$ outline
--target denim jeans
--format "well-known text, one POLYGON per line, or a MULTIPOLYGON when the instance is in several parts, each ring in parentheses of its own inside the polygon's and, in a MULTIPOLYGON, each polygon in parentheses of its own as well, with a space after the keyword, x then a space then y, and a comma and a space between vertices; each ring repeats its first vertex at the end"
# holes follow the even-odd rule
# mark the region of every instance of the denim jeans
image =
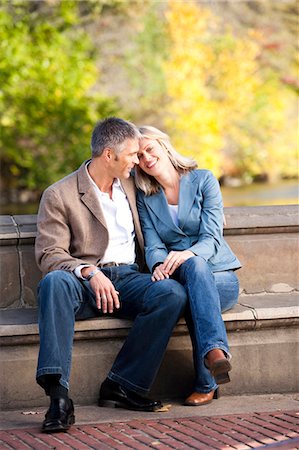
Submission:
MULTIPOLYGON (((187 300, 187 296, 185 290, 181 284, 174 280, 168 280, 164 283, 155 283, 151 281, 151 275, 139 273, 137 264, 103 268, 104 274, 109 277, 120 295, 121 308, 113 316, 130 319, 134 319, 131 329, 108 375, 109 378, 138 393, 145 394, 149 391, 157 373, 173 329, 180 317, 184 314, 187 300)), ((47 391, 45 380, 45 375, 52 375, 59 379, 60 384, 69 389, 75 319, 85 319, 102 315, 96 306, 94 294, 90 287, 89 282, 80 280, 72 273, 66 271, 58 270, 49 273, 41 280, 38 291, 40 347, 37 370, 37 382, 47 391)))
POLYGON ((187 292, 189 301, 189 306, 186 313, 186 321, 188 326, 193 347, 193 354, 195 373, 195 382, 194 391, 199 392, 206 393, 216 389, 217 385, 209 370, 205 367, 204 358, 209 351, 215 348, 220 348, 229 356, 229 350, 225 326, 222 318, 221 313, 231 308, 237 303, 239 292, 239 282, 235 272, 231 270, 212 273, 206 261, 198 255, 190 258, 179 267, 174 274, 174 278, 178 280, 185 288, 187 292))

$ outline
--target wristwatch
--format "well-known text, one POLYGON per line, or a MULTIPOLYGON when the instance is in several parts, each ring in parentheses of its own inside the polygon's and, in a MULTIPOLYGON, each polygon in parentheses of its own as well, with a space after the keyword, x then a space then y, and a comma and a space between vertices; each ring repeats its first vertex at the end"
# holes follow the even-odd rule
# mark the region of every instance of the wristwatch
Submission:
POLYGON ((102 271, 98 268, 95 269, 89 273, 87 277, 86 276, 87 281, 91 281, 89 280, 98 273, 102 271))

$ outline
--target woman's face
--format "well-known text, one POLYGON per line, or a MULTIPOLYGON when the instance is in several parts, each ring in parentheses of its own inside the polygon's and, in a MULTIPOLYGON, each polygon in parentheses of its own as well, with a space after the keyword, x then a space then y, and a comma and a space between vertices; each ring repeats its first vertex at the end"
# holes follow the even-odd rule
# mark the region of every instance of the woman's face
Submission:
POLYGON ((155 177, 161 175, 168 168, 171 163, 165 149, 161 145, 157 140, 153 139, 144 138, 140 140, 138 156, 140 168, 146 173, 155 177))

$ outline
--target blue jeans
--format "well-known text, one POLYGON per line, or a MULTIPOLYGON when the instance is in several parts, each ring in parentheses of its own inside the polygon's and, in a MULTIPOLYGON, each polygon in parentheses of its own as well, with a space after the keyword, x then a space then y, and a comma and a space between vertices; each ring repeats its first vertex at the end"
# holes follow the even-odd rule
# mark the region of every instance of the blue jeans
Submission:
POLYGON ((178 268, 174 274, 174 278, 180 282, 185 288, 187 292, 189 300, 189 306, 186 313, 186 321, 188 326, 193 347, 193 354, 195 373, 195 382, 194 391, 199 392, 206 393, 216 389, 217 385, 209 370, 204 366, 204 358, 209 351, 215 348, 219 348, 229 355, 229 350, 225 326, 222 318, 221 313, 231 308, 237 303, 239 292, 239 282, 235 272, 231 270, 212 273, 206 261, 198 255, 190 258, 178 268))
MULTIPOLYGON (((112 282, 120 295, 121 308, 113 316, 124 318, 134 319, 132 327, 108 375, 109 378, 138 393, 145 394, 149 391, 162 361, 165 350, 173 329, 180 317, 184 314, 187 298, 185 290, 181 284, 174 280, 168 280, 163 284, 151 282, 151 274, 143 274, 138 271, 138 266, 134 264, 123 266, 102 268, 103 272, 112 282)), ((102 315, 96 306, 94 294, 90 287, 89 282, 80 280, 72 273, 66 271, 59 270, 48 273, 41 281, 38 290, 39 308, 39 322, 40 344, 37 372, 37 382, 47 391, 45 380, 47 375, 54 375, 64 387, 69 388, 75 319, 85 319, 102 315)))

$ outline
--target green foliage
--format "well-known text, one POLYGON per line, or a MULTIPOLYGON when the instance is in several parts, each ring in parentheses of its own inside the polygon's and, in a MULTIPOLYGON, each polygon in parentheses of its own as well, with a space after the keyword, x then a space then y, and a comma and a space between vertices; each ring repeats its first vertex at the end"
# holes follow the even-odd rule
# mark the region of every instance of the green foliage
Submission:
POLYGON ((90 154, 89 145, 90 134, 95 121, 102 117, 116 112, 116 106, 114 101, 91 91, 97 79, 98 75, 94 59, 94 49, 88 37, 80 25, 78 11, 78 1, 65 1, 53 3, 20 1, 8 2, 2 1, 0 5, 0 87, 1 165, 3 177, 8 187, 26 187, 30 189, 41 189, 75 168, 90 154))
POLYGON ((142 0, 0 0, 0 99, 1 165, 3 181, 8 188, 25 188, 40 191, 46 186, 73 170, 90 155, 89 144, 91 130, 98 119, 111 114, 119 114, 138 123, 152 124, 168 131, 177 149, 197 159, 201 166, 212 169, 217 176, 227 174, 249 180, 257 174, 266 173, 272 178, 297 175, 298 130, 296 96, 298 92, 297 21, 296 0, 244 2, 212 2, 142 0))
POLYGON ((126 66, 134 92, 136 109, 133 114, 137 119, 143 121, 148 115, 152 115, 154 121, 160 113, 163 114, 166 94, 166 83, 163 65, 168 53, 169 40, 162 13, 159 6, 156 1, 150 0, 144 7, 141 12, 137 30, 134 36, 132 46, 126 55, 126 66))

